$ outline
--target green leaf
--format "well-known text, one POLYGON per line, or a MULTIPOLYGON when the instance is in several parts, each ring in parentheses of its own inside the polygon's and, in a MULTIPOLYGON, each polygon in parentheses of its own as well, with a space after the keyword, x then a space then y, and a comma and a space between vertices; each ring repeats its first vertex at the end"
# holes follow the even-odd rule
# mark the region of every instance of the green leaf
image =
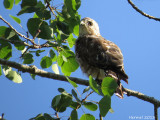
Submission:
POLYGON ((72 88, 72 94, 77 101, 80 102, 81 102, 77 95, 77 94, 72 88))
POLYGON ((95 117, 93 115, 89 114, 83 114, 80 119, 81 120, 95 120, 95 117))
MULTIPOLYGON (((18 37, 15 32, 15 30, 14 32, 11 28, 7 28, 5 32, 5 37, 6 39, 10 39, 11 40, 12 38, 12 41, 14 37, 16 37, 16 40, 20 38, 17 38, 18 37)), ((14 40, 15 40, 15 39, 14 38, 14 40)))
POLYGON ((0 77, 2 74, 2 69, 0 64, 0 77))
POLYGON ((68 95, 63 94, 59 95, 62 97, 57 97, 57 96, 53 98, 52 103, 52 107, 55 111, 60 112, 64 112, 66 109, 66 107, 70 106, 70 105, 72 101, 72 96, 68 94, 68 95))
POLYGON ((104 96, 100 101, 99 104, 100 114, 104 117, 105 117, 111 107, 111 97, 108 95, 104 96))
POLYGON ((33 80, 35 80, 35 76, 37 75, 33 74, 30 74, 30 76, 31 76, 33 80))
POLYGON ((15 5, 19 5, 17 4, 22 0, 15 0, 15 5))
POLYGON ((58 88, 58 91, 61 93, 66 92, 65 89, 61 88, 58 88))
MULTIPOLYGON (((16 42, 18 43, 15 43, 14 45, 17 50, 21 50, 21 51, 25 49, 25 46, 20 43, 16 42)), ((21 42, 20 38, 19 40, 18 38, 17 41, 21 42)))
POLYGON ((57 66, 57 64, 53 64, 52 66, 52 70, 53 70, 55 74, 59 74, 58 64, 57 66))
POLYGON ((12 56, 12 48, 11 44, 5 41, 1 40, 0 41, 0 58, 5 59, 9 60, 8 59, 12 56))
POLYGON ((37 4, 37 0, 22 0, 21 8, 22 8, 26 6, 36 6, 37 4))
POLYGON ((84 94, 84 93, 89 91, 91 87, 89 86, 84 89, 82 94, 84 94))
POLYGON ((0 26, 0 37, 5 37, 5 33, 7 29, 7 27, 5 26, 0 26))
POLYGON ((70 118, 70 120, 78 120, 78 114, 76 110, 74 110, 76 109, 72 110, 70 118))
POLYGON ((42 10, 38 10, 36 13, 37 16, 42 19, 47 20, 51 18, 51 16, 50 11, 49 11, 45 9, 44 10, 40 9, 42 10))
POLYGON ((18 18, 14 16, 10 15, 9 15, 11 18, 19 24, 21 24, 21 20, 18 18))
POLYGON ((43 115, 45 119, 46 120, 54 120, 48 113, 44 113, 44 115, 43 115))
POLYGON ((76 2, 76 10, 78 10, 81 5, 81 0, 75 0, 76 2))
POLYGON ((43 21, 39 18, 30 18, 27 23, 27 26, 30 34, 34 37, 38 34, 40 34, 36 37, 40 38, 45 39, 51 39, 51 34, 52 32, 50 27, 49 27, 47 22, 43 21))
POLYGON ((11 10, 12 9, 14 4, 14 0, 4 0, 3 3, 5 8, 11 10))
POLYGON ((61 95, 58 95, 54 97, 52 101, 52 107, 54 107, 58 105, 61 99, 61 95))
POLYGON ((52 62, 55 62, 57 59, 57 57, 55 53, 51 48, 50 50, 49 54, 50 52, 50 57, 52 58, 52 62))
POLYGON ((68 81, 74 88, 78 87, 78 86, 75 82, 71 80, 67 77, 66 77, 68 81))
POLYGON ((104 95, 108 95, 112 96, 115 92, 117 87, 118 86, 116 82, 113 78, 109 77, 107 77, 103 79, 101 87, 102 91, 104 95))
POLYGON ((92 89, 97 93, 100 95, 102 95, 100 86, 96 83, 96 82, 92 77, 90 74, 89 79, 89 84, 92 89))
POLYGON ((70 34, 70 35, 67 39, 70 49, 71 48, 74 46, 75 42, 75 37, 74 39, 72 34, 70 34))
POLYGON ((36 56, 40 56, 39 52, 40 53, 41 53, 45 51, 46 50, 37 50, 36 52, 36 56))
POLYGON ((74 30, 73 28, 73 33, 77 36, 79 36, 79 24, 75 25, 74 30))
POLYGON ((97 105, 91 102, 86 102, 83 104, 85 108, 86 107, 88 109, 92 111, 96 111, 98 107, 97 105))
POLYGON ((70 72, 74 72, 77 68, 78 69, 79 66, 75 58, 76 57, 69 57, 71 58, 67 58, 67 62, 64 62, 63 66, 61 66, 63 70, 64 69, 66 71, 70 72))
POLYGON ((32 6, 26 6, 24 7, 19 11, 17 15, 18 15, 18 16, 23 14, 26 13, 31 13, 35 12, 39 10, 39 8, 32 6))
POLYGON ((5 66, 3 66, 3 71, 6 77, 10 80, 16 83, 22 83, 22 79, 20 75, 20 74, 15 71, 13 71, 11 67, 5 66))
POLYGON ((41 60, 40 64, 42 68, 47 68, 51 66, 52 64, 52 59, 50 57, 46 56, 44 56, 41 60))
POLYGON ((25 53, 27 54, 24 54, 23 59, 24 59, 23 64, 32 64, 34 62, 33 55, 29 53, 25 53))
POLYGON ((74 108, 72 109, 77 109, 81 107, 81 104, 78 102, 76 102, 72 101, 69 107, 74 108))

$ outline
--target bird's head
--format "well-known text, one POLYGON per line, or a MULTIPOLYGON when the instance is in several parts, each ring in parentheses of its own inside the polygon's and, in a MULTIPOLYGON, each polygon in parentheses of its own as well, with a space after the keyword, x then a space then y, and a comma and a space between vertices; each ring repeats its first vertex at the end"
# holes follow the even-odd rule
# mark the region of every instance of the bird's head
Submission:
POLYGON ((97 22, 92 19, 88 17, 83 18, 80 22, 79 32, 79 36, 91 35, 100 36, 99 26, 98 26, 97 22))

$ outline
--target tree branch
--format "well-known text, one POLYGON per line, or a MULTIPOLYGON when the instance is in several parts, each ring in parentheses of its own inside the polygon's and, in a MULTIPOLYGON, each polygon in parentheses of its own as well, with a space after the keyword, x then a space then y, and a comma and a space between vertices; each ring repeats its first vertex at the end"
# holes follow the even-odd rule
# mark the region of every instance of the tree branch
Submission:
POLYGON ((154 105, 154 112, 155 120, 158 120, 158 107, 155 103, 154 105))
POLYGON ((142 11, 135 5, 134 4, 131 0, 128 0, 128 3, 138 12, 142 15, 150 19, 153 19, 157 21, 160 21, 160 18, 157 18, 148 14, 147 14, 142 11))
MULTIPOLYGON (((49 72, 39 69, 35 66, 31 65, 31 66, 26 65, 22 65, 18 63, 11 61, 5 60, 0 58, 0 64, 9 66, 19 70, 19 71, 31 73, 42 77, 50 78, 56 80, 64 81, 68 82, 68 81, 65 76, 56 74, 49 72)), ((137 98, 151 103, 157 107, 154 109, 159 109, 157 108, 160 107, 160 101, 156 99, 153 97, 152 97, 145 95, 142 93, 135 91, 125 88, 125 92, 126 91, 128 96, 133 96, 137 98)), ((89 84, 88 80, 86 80, 74 77, 67 77, 78 84, 85 85, 85 86, 89 86, 89 84)), ((156 111, 158 110, 154 110, 156 111)), ((156 112, 155 113, 156 115, 156 112)))
POLYGON ((6 41, 13 44, 18 43, 25 46, 28 46, 28 50, 29 48, 36 49, 48 47, 56 47, 58 44, 59 43, 48 41, 45 43, 40 45, 36 45, 35 47, 35 45, 31 45, 23 41, 15 40, 11 40, 1 37, 0 36, 0 40, 6 41), (50 45, 51 44, 53 45, 50 45))

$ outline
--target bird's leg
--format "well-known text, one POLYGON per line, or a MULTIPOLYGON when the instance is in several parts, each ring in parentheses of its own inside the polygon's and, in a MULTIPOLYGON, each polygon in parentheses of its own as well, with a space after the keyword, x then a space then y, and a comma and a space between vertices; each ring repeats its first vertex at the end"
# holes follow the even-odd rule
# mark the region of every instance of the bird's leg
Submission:
POLYGON ((103 80, 100 80, 98 76, 99 76, 100 72, 99 71, 95 80, 98 85, 101 85, 102 81, 103 80))

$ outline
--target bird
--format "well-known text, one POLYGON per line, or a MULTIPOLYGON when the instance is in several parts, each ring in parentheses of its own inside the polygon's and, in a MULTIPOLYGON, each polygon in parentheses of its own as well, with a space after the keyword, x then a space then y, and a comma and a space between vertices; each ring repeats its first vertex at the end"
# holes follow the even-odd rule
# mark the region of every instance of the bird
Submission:
POLYGON ((114 78, 115 81, 117 82, 118 86, 115 92, 115 94, 121 98, 123 98, 123 94, 125 93, 124 87, 122 85, 120 80, 122 80, 126 82, 128 85, 128 75, 125 73, 123 61, 123 55, 119 47, 114 43, 108 40, 107 40, 101 36, 98 23, 94 20, 88 17, 84 17, 86 18, 81 19, 79 27, 79 35, 75 43, 75 51, 76 59, 83 73, 84 73, 88 76, 92 75, 91 76, 96 80, 98 84, 101 84, 103 79, 108 76, 114 78))

